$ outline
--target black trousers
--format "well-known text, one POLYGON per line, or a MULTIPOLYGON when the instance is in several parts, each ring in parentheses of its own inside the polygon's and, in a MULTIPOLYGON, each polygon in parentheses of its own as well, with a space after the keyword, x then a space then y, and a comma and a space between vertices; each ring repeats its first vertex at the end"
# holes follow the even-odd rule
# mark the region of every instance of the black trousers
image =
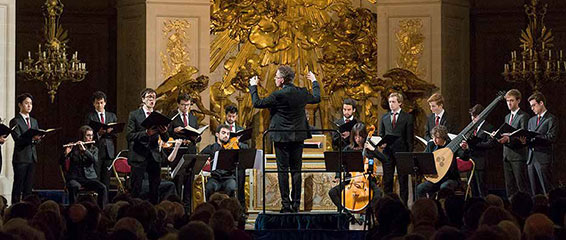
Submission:
POLYGON ((210 177, 205 185, 207 201, 209 201, 211 195, 216 192, 221 191, 228 195, 230 197, 234 197, 234 193, 235 193, 237 186, 235 178, 226 177, 220 178, 214 177, 210 177))
POLYGON ((159 187, 161 179, 160 178, 160 163, 150 158, 142 163, 138 163, 134 166, 132 166, 131 187, 132 193, 132 197, 137 198, 141 196, 142 186, 144 175, 147 171, 149 183, 149 201, 153 204, 159 203, 159 187))
POLYGON ((301 172, 302 164, 302 156, 304 140, 299 142, 274 142, 277 166, 278 171, 288 171, 290 170, 292 178, 292 190, 291 194, 292 202, 289 196, 289 172, 278 172, 278 178, 279 189, 281 195, 283 208, 290 208, 292 206, 298 209, 300 205, 302 182, 301 172))
MULTIPOLYGON (((485 197, 487 194, 487 190, 485 184, 485 172, 482 168, 481 170, 476 169, 473 176, 471 183, 470 182, 472 192, 472 196, 477 197, 485 197)), ((469 177, 471 173, 470 171, 467 175, 469 177)))
POLYGON ((12 204, 19 202, 19 201, 32 193, 33 178, 35 170, 35 163, 13 163, 14 177, 13 187, 12 192, 12 204))
MULTIPOLYGON (((396 165, 396 160, 393 152, 387 152, 388 160, 382 161, 383 171, 383 175, 384 193, 388 194, 393 192, 394 181, 394 177, 396 165)), ((408 175, 398 175, 399 186, 400 190, 400 197, 403 203, 407 204, 408 196, 408 175)))
POLYGON ((525 161, 511 161, 504 159, 504 174, 507 196, 509 199, 519 191, 531 194, 531 190, 528 178, 527 170, 527 166, 525 161))
POLYGON ((542 194, 546 195, 553 189, 552 176, 552 161, 550 160, 541 161, 536 158, 532 160, 531 164, 527 166, 529 180, 532 193, 532 196, 535 196, 537 194, 542 194))
POLYGON ((76 202, 77 195, 82 187, 86 190, 91 191, 95 191, 98 195, 97 202, 100 208, 103 209, 105 204, 108 202, 108 198, 107 189, 105 185, 101 182, 97 180, 91 179, 74 179, 69 181, 67 185, 69 190, 69 201, 71 205, 76 202))
POLYGON ((107 188, 109 187, 110 179, 110 172, 108 168, 112 163, 113 159, 103 158, 99 158, 96 164, 95 165, 97 175, 100 182, 104 184, 107 188))

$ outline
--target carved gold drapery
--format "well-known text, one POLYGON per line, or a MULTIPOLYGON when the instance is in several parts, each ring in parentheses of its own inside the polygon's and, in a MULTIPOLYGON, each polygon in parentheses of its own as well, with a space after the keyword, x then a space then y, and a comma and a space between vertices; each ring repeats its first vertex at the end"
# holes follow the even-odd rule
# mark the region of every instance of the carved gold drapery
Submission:
POLYGON ((422 79, 426 76, 426 71, 423 67, 419 67, 419 61, 422 55, 424 48, 424 35, 422 32, 423 24, 421 18, 416 18, 414 19, 404 19, 399 22, 400 28, 396 34, 398 45, 399 57, 397 61, 397 67, 400 68, 409 70, 422 79))

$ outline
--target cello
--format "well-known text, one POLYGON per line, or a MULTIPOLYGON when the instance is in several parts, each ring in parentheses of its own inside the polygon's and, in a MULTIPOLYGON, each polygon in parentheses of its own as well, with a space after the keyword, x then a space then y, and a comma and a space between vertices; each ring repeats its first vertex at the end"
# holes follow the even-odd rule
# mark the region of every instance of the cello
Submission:
MULTIPOLYGON (((374 192, 370 187, 370 182, 369 177, 370 177, 367 173, 354 172, 350 172, 351 176, 344 181, 350 180, 350 183, 345 186, 342 193, 345 197, 344 204, 344 208, 352 212, 359 212, 365 209, 368 205, 371 199, 370 198, 370 191, 374 192)), ((365 142, 364 143, 362 156, 364 157, 364 168, 365 172, 367 172, 369 165, 369 159, 365 155, 365 143, 371 139, 371 137, 375 131, 375 126, 369 126, 369 131, 365 142)), ((373 166, 373 173, 377 173, 377 166, 375 163, 373 166)), ((371 196, 373 196, 372 192, 371 196)))

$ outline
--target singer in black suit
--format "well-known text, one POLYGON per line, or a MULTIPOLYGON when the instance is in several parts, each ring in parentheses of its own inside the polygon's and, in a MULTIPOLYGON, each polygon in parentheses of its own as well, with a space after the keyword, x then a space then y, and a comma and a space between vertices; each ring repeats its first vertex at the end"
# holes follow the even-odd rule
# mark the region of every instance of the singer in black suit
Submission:
MULTIPOLYGON (((238 107, 231 105, 225 106, 225 123, 229 128, 230 132, 235 133, 245 129, 237 123, 238 115, 238 107)), ((245 169, 240 169, 238 173, 238 181, 237 186, 241 186, 241 190, 237 190, 237 198, 244 209, 248 208, 245 203, 245 193, 244 189, 245 183, 245 169)), ((249 143, 243 142, 246 146, 249 146, 249 143)))
MULTIPOLYGON (((522 144, 518 138, 504 136, 496 141, 504 145, 503 148, 504 174, 507 196, 509 198, 510 198, 520 191, 521 192, 531 193, 530 186, 528 179, 526 162, 527 156, 527 150, 526 145, 522 144)), ((519 108, 519 104, 521 99, 521 93, 516 89, 510 89, 505 96, 506 102, 510 113, 505 116, 504 121, 516 129, 527 129, 529 114, 519 108)))
MULTIPOLYGON (((472 134, 471 138, 477 138, 475 145, 468 145, 468 150, 466 150, 466 154, 468 154, 475 163, 475 171, 474 171, 471 183, 472 195, 475 197, 485 197, 487 194, 487 190, 485 186, 485 176, 486 162, 488 157, 488 153, 490 149, 494 148, 496 144, 495 140, 485 132, 492 132, 495 130, 493 126, 484 120, 477 127, 472 134)), ((481 104, 475 104, 469 111, 473 122, 477 122, 479 114, 485 109, 481 104)))
MULTIPOLYGON (((199 129, 197 117, 191 113, 190 109, 193 103, 193 102, 189 94, 185 93, 181 93, 177 98, 177 109, 169 114, 169 116, 172 120, 169 130, 169 135, 174 139, 184 139, 184 137, 179 134, 184 127, 189 126, 195 129, 199 129)), ((180 196, 182 194, 183 203, 188 207, 191 203, 192 199, 192 188, 194 176, 191 168, 191 171, 187 173, 178 174, 174 180, 177 192, 180 196)), ((196 138, 195 142, 184 140, 182 146, 187 148, 187 154, 195 154, 197 151, 196 144, 196 138)))
MULTIPOLYGON (((414 129, 414 121, 412 115, 401 110, 401 106, 403 101, 403 96, 399 93, 390 93, 388 98, 389 106, 391 111, 385 114, 380 121, 379 136, 384 137, 387 135, 399 136, 391 145, 385 147, 384 154, 386 154, 388 158, 382 162, 383 166, 383 178, 384 190, 385 194, 393 192, 393 186, 396 163, 395 154, 397 152, 412 152, 413 147, 414 129)), ((398 178, 400 189, 400 197, 405 204, 407 203, 408 195, 408 175, 399 175, 398 178)))
POLYGON ((453 133, 457 130, 454 126, 444 108, 444 100, 443 96, 439 93, 434 93, 427 101, 429 106, 432 113, 428 116, 427 121, 425 132, 425 140, 429 141, 432 139, 431 132, 434 127, 438 125, 442 125, 446 127, 449 133, 453 133))
POLYGON ((527 161, 528 165, 528 173, 531 189, 533 196, 541 193, 547 195, 553 188, 552 177, 553 145, 557 140, 559 132, 559 122, 556 116, 547 111, 546 104, 546 100, 543 94, 539 92, 535 92, 528 99, 531 108, 535 115, 528 120, 528 130, 539 134, 535 138, 529 139, 525 139, 528 143, 529 152, 527 161))
MULTIPOLYGON (((356 112, 356 104, 355 100, 349 98, 343 99, 342 111, 343 115, 342 118, 338 119, 334 122, 336 125, 340 126, 355 119, 354 113, 356 112)), ((332 141, 333 149, 337 150, 341 147, 344 148, 350 144, 350 131, 346 131, 340 135, 336 132, 332 132, 332 141)))
POLYGON ((147 172, 149 181, 150 189, 149 194, 151 203, 156 204, 158 203, 159 194, 158 190, 160 182, 160 164, 164 156, 160 150, 158 141, 160 136, 165 142, 169 137, 167 130, 167 126, 156 126, 149 129, 144 128, 141 124, 151 113, 154 109, 156 98, 156 91, 150 88, 146 88, 141 92, 140 96, 143 103, 142 107, 129 113, 127 129, 127 139, 129 147, 128 163, 132 167, 131 186, 132 197, 139 197, 141 190, 145 172, 147 172))
MULTIPOLYGON (((258 78, 253 76, 250 80, 250 92, 254 108, 269 108, 271 119, 269 129, 274 130, 308 130, 308 124, 305 112, 305 106, 308 104, 315 104, 320 102, 320 87, 313 73, 309 71, 307 78, 312 81, 313 95, 305 88, 296 87, 293 83, 295 74, 291 67, 287 66, 280 66, 277 71, 275 77, 275 84, 280 89, 273 92, 267 97, 263 99, 259 99, 257 87, 258 78)), ((278 173, 278 178, 279 188, 282 199, 282 207, 281 212, 297 212, 300 205, 302 177, 300 172, 302 165, 302 153, 304 140, 312 137, 309 131, 299 131, 297 132, 270 132, 270 138, 274 143, 278 171, 287 171, 291 170, 293 190, 292 191, 292 203, 289 197, 289 184, 288 180, 289 176, 287 172, 282 172, 278 173)))
MULTIPOLYGON (((115 146, 114 142, 117 136, 112 131, 112 129, 100 129, 94 136, 98 150, 98 158, 95 164, 95 168, 99 181, 103 183, 108 189, 109 185, 110 175, 108 168, 112 163, 112 162, 115 157, 115 146)), ((118 122, 116 114, 105 110, 105 107, 107 102, 107 98, 106 94, 100 91, 93 92, 92 100, 94 111, 89 112, 86 117, 85 122, 88 125, 91 121, 106 124, 118 122)))
POLYGON ((25 93, 18 96, 16 100, 20 110, 13 119, 11 119, 9 124, 10 128, 14 128, 12 135, 15 143, 12 161, 14 173, 14 179, 12 193, 12 204, 19 202, 23 198, 31 194, 32 189, 35 166, 38 160, 35 145, 41 140, 41 136, 35 136, 32 138, 25 138, 20 136, 29 129, 39 129, 38 123, 36 119, 30 116, 30 112, 32 111, 33 99, 32 95, 28 93, 25 93))

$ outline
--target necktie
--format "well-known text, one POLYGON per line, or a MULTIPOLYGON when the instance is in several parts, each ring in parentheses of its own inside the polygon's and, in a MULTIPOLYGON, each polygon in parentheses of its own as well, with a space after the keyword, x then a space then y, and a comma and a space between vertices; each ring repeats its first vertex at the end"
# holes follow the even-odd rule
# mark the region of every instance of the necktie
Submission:
POLYGON ((438 126, 439 125, 440 117, 438 116, 436 116, 435 121, 435 126, 438 126))
POLYGON ((234 125, 232 125, 234 124, 230 125, 230 131, 233 132, 234 132, 234 125))
POLYGON ((102 113, 100 113, 100 117, 101 123, 105 124, 103 123, 105 123, 104 114, 102 113))
POLYGON ((152 113, 150 112, 146 112, 146 118, 152 113))
POLYGON ((31 128, 30 120, 29 117, 26 117, 26 123, 28 127, 28 129, 31 128))
POLYGON ((392 126, 394 129, 396 126, 396 117, 397 113, 393 113, 392 126))
POLYGON ((537 126, 539 126, 541 117, 542 116, 538 115, 537 120, 537 126))
POLYGON ((351 119, 345 119, 345 123, 348 123, 350 120, 351 119))
POLYGON ((186 113, 183 113, 183 118, 184 126, 186 127, 188 124, 186 113))
POLYGON ((513 121, 514 115, 515 114, 511 114, 510 120, 509 121, 509 125, 511 125, 513 121))
POLYGON ((478 131, 477 127, 474 131, 474 136, 477 136, 477 131, 478 131))

